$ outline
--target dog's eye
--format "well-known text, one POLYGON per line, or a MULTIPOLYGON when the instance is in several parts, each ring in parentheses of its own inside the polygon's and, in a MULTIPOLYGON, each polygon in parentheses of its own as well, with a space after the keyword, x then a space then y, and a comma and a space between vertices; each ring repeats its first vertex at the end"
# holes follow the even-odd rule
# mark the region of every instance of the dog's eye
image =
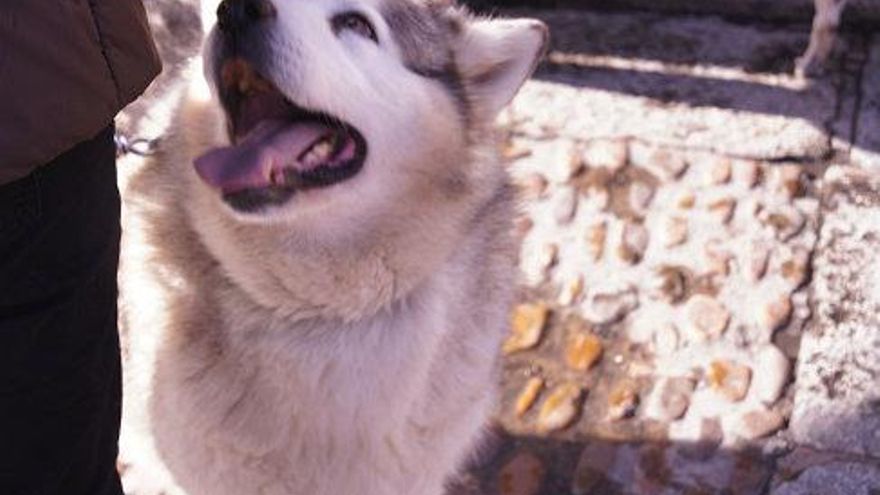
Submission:
POLYGON ((378 43, 378 38, 374 28, 368 19, 362 14, 355 12, 346 12, 334 16, 330 22, 334 31, 337 34, 344 30, 350 30, 366 38, 378 43))

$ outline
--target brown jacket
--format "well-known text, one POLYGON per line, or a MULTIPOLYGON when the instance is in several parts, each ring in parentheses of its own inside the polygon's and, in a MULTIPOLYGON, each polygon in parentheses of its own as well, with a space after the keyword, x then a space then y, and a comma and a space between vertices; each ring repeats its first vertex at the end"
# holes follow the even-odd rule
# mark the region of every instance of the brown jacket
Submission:
POLYGON ((20 178, 80 142, 94 136, 111 122, 117 112, 141 94, 160 70, 160 62, 152 40, 141 0, 0 0, 0 184, 20 178))

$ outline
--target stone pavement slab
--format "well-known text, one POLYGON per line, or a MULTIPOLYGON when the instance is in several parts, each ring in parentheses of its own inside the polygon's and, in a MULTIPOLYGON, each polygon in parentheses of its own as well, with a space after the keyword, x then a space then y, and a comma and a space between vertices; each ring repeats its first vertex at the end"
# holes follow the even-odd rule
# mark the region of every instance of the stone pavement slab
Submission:
POLYGON ((880 466, 874 464, 852 463, 838 462, 809 468, 802 472, 796 479, 782 484, 772 491, 771 495, 876 495, 880 490, 880 466))
MULTIPOLYGON (((541 494, 567 493, 550 488, 560 483, 613 484, 625 493, 681 493, 702 488, 711 493, 734 485, 741 494, 759 494, 769 476, 768 462, 752 448, 783 427, 792 403, 786 387, 803 321, 809 313, 804 286, 818 230, 818 201, 807 184, 806 172, 798 165, 735 160, 710 153, 651 147, 634 140, 531 139, 517 130, 530 125, 533 113, 548 109, 532 107, 512 130, 510 173, 523 190, 521 263, 524 298, 512 317, 513 331, 505 347, 503 407, 498 419, 506 432, 548 464, 571 461, 548 444, 566 445, 582 451, 583 466, 575 471, 551 470, 541 494)), ((502 459, 514 455, 502 450, 502 459)))
POLYGON ((549 24, 554 42, 546 62, 514 102, 513 112, 533 112, 532 135, 539 135, 548 128, 570 138, 603 137, 635 137, 646 142, 759 159, 818 159, 831 154, 832 131, 851 136, 852 116, 838 114, 840 96, 834 77, 802 82, 791 75, 792 60, 805 48, 808 37, 807 26, 793 28, 737 24, 717 18, 666 17, 652 14, 600 14, 577 11, 517 11, 513 14, 538 16, 549 24))
POLYGON ((795 404, 790 427, 796 441, 821 449, 880 457, 880 258, 877 254, 880 250, 880 178, 855 169, 833 168, 828 173, 822 200, 823 220, 814 268, 813 296, 815 315, 802 340, 796 380, 795 404))

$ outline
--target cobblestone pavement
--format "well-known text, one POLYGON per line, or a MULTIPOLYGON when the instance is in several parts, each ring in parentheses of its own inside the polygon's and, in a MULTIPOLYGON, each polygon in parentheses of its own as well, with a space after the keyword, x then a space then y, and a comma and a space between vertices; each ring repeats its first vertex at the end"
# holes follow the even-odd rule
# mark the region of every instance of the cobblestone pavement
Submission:
MULTIPOLYGON (((554 36, 553 47, 537 75, 502 117, 503 151, 523 199, 516 230, 521 239, 519 303, 511 314, 511 333, 504 345, 503 397, 492 440, 453 492, 463 495, 676 494, 875 495, 880 492, 880 321, 880 262, 875 255, 880 237, 880 107, 880 50, 876 33, 850 33, 825 78, 803 82, 790 76, 793 58, 805 47, 809 26, 735 23, 712 17, 668 17, 655 14, 511 11, 545 18, 554 36)), ((169 51, 175 38, 190 40, 193 13, 170 8, 173 2, 152 0, 153 22, 160 25, 173 72, 120 122, 123 130, 152 137, 161 133, 194 42, 169 51)))
POLYGON ((730 23, 716 18, 674 18, 652 15, 522 11, 546 19, 555 39, 547 61, 502 120, 509 137, 504 150, 524 201, 517 228, 522 238, 520 303, 511 316, 511 334, 505 345, 504 396, 493 457, 475 468, 460 490, 464 493, 524 495, 599 494, 876 494, 880 488, 878 445, 880 345, 878 262, 872 254, 880 226, 880 187, 865 170, 876 170, 876 109, 867 109, 874 88, 861 85, 880 76, 868 35, 852 33, 826 78, 802 82, 788 75, 791 60, 807 40, 802 28, 730 23), (858 156, 863 170, 847 167, 858 156))

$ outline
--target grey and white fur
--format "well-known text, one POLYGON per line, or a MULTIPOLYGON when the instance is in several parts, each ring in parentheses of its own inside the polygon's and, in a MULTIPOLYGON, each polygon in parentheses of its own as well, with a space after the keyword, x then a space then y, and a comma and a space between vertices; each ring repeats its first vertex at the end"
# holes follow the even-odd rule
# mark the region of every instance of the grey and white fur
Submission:
POLYGON ((213 93, 205 94, 198 79, 182 102, 160 154, 131 177, 126 188, 121 286, 125 349, 125 395, 122 451, 153 483, 177 486, 169 492, 193 495, 438 495, 478 446, 496 398, 499 343, 505 333, 513 284, 512 188, 497 156, 492 122, 532 72, 547 43, 547 30, 538 20, 478 18, 449 2, 406 0, 272 0, 273 16, 257 25, 239 48, 292 103, 342 119, 360 131, 369 148, 362 170, 353 178, 328 187, 307 190, 255 212, 237 211, 194 171, 193 161, 211 147, 230 146, 227 118, 218 100, 219 71, 229 41, 215 27, 206 38, 204 68, 213 93), (333 29, 329 20, 342 10, 356 11, 371 22, 378 40, 333 29))

